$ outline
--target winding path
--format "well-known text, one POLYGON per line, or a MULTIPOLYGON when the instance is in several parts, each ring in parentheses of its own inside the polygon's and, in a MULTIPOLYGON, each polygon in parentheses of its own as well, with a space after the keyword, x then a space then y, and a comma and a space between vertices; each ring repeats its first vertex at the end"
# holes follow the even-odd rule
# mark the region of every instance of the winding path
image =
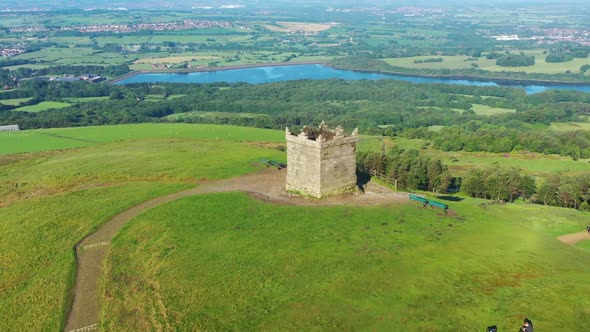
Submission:
POLYGON ((76 280, 73 291, 74 297, 65 330, 78 332, 95 330, 99 328, 100 314, 100 279, 104 272, 105 260, 112 240, 125 224, 143 212, 160 205, 185 197, 207 193, 238 191, 246 192, 255 198, 274 203, 292 205, 339 205, 343 204, 358 205, 383 205, 395 203, 404 203, 408 201, 407 194, 393 192, 378 185, 369 183, 364 195, 352 195, 316 200, 289 196, 285 191, 285 172, 272 169, 266 169, 256 173, 232 179, 216 181, 207 181, 200 183, 198 187, 149 200, 120 213, 101 225, 99 229, 82 240, 75 246, 77 262, 76 280))

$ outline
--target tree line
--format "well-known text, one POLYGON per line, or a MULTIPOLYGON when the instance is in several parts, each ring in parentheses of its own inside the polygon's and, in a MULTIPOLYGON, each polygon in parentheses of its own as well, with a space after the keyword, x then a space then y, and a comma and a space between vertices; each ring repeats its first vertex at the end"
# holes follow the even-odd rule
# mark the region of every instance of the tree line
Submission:
POLYGON ((375 151, 359 153, 357 157, 357 163, 359 170, 363 171, 369 174, 375 172, 381 174, 390 182, 395 184, 398 189, 407 190, 421 190, 446 193, 453 180, 448 168, 438 159, 423 156, 416 150, 405 150, 393 148, 388 151, 375 152, 375 151))
POLYGON ((382 151, 360 152, 357 156, 357 163, 359 170, 368 174, 379 174, 388 182, 396 185, 397 189, 411 191, 416 190, 429 191, 439 194, 446 194, 450 189, 457 190, 470 197, 485 199, 497 202, 513 202, 518 199, 528 203, 577 209, 584 211, 590 211, 590 174, 572 175, 553 174, 538 187, 534 177, 524 174, 522 170, 518 168, 489 167, 481 169, 474 169, 462 178, 454 178, 446 166, 438 159, 423 156, 416 150, 405 150, 394 147, 386 152, 382 151))
POLYGON ((404 131, 401 135, 408 138, 417 138, 426 139, 432 142, 432 146, 443 151, 456 151, 505 153, 522 150, 546 154, 556 154, 573 158, 574 160, 590 158, 590 132, 581 130, 564 132, 537 129, 532 126, 521 126, 514 128, 499 126, 486 125, 476 121, 471 121, 464 124, 445 127, 438 132, 433 132, 427 128, 411 129, 404 131))

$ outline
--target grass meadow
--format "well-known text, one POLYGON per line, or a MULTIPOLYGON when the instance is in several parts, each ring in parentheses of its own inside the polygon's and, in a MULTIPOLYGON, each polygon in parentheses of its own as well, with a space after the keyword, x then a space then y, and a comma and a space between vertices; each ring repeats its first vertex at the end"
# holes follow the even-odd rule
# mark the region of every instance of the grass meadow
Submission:
POLYGON ((545 63, 545 55, 542 50, 524 51, 528 55, 536 56, 536 64, 532 66, 518 67, 504 67, 496 65, 496 59, 488 59, 484 57, 480 57, 477 61, 469 61, 469 56, 422 56, 403 58, 388 58, 383 60, 392 65, 406 68, 427 69, 466 69, 473 68, 472 63, 477 64, 479 69, 490 71, 505 71, 535 73, 543 73, 552 74, 563 73, 567 71, 575 72, 579 72, 582 65, 586 64, 590 64, 590 58, 583 59, 581 58, 576 58, 571 61, 562 63, 545 63), (415 63, 414 60, 423 60, 442 57, 444 62, 437 62, 415 63))
POLYGON ((284 132, 280 131, 234 126, 189 124, 153 124, 147 123, 143 124, 85 127, 45 129, 0 133, 0 155, 56 150, 96 145, 111 142, 129 140, 138 140, 152 138, 166 138, 241 141, 284 142, 284 132))
POLYGON ((469 170, 476 168, 480 168, 493 166, 522 168, 526 173, 534 176, 544 178, 555 172, 570 174, 589 172, 590 168, 589 160, 581 159, 576 161, 569 157, 565 157, 557 155, 546 155, 538 153, 522 151, 516 151, 509 153, 498 153, 454 151, 445 152, 432 148, 425 148, 425 141, 420 139, 415 139, 395 138, 392 142, 388 141, 387 146, 396 145, 404 149, 413 149, 420 150, 423 155, 441 159, 449 168, 454 176, 465 176, 469 170))
POLYGON ((14 99, 0 100, 0 104, 1 104, 12 106, 16 106, 24 102, 31 100, 31 98, 16 98, 18 99, 14 99))
MULTIPOLYGON (((106 330, 165 329, 307 329, 348 330, 366 327, 378 330, 453 329, 482 322, 510 327, 527 315, 550 331, 558 321, 569 327, 576 317, 587 325, 589 301, 581 295, 590 291, 586 278, 589 268, 583 262, 590 248, 581 243, 580 248, 567 247, 554 240, 557 235, 577 231, 590 222, 590 215, 571 210, 522 205, 481 207, 481 201, 469 200, 449 203, 458 216, 442 216, 435 211, 402 205, 386 207, 301 207, 268 205, 238 193, 190 197, 147 212, 131 223, 115 241, 104 285, 103 323, 106 330)), ((178 124, 129 125, 36 130, 0 134, 0 234, 0 251, 4 255, 0 272, 0 318, 0 331, 62 329, 74 275, 74 244, 113 215, 144 200, 195 185, 198 180, 233 177, 253 171, 259 159, 285 160, 285 153, 275 149, 284 142, 284 132, 231 126, 178 124)), ((358 150, 374 150, 395 144, 416 148, 424 146, 421 140, 394 140, 372 136, 361 136, 358 150)), ((505 158, 521 164, 528 156, 505 158)), ((545 160, 530 160, 530 167, 545 164, 545 160)))
POLYGON ((274 132, 244 128, 205 126, 148 125, 144 126, 122 126, 65 130, 26 131, 0 134, 0 146, 3 150, 0 156, 0 234, 0 251, 3 257, 0 272, 0 331, 31 330, 59 330, 63 327, 67 305, 70 299, 68 291, 74 281, 75 261, 73 248, 76 243, 110 217, 129 207, 151 198, 194 186, 201 179, 216 179, 237 176, 256 170, 256 161, 263 159, 285 160, 285 153, 273 148, 277 144, 257 141, 272 141, 274 132), (50 133, 69 134, 63 137, 44 134, 50 133), (78 137, 91 137, 95 142, 78 137), (15 147, 22 153, 14 154, 15 147))
POLYGON ((590 324, 590 285, 588 281, 590 252, 565 245, 555 239, 556 235, 582 229, 590 220, 590 215, 571 210, 522 205, 483 206, 476 199, 449 203, 458 216, 447 216, 414 205, 395 205, 387 207, 310 207, 278 206, 257 201, 240 192, 190 197, 172 202, 146 212, 127 225, 114 241, 107 264, 108 271, 102 287, 104 296, 102 323, 106 330, 311 330, 455 331, 480 330, 497 323, 501 331, 516 330, 524 317, 530 317, 540 331, 575 330, 590 324))
MULTIPOLYGON (((62 330, 65 323, 65 313, 70 297, 68 292, 75 279, 75 257, 73 248, 76 243, 98 226, 116 213, 150 198, 183 189, 187 185, 158 183, 154 182, 118 185, 110 187, 90 189, 63 193, 45 197, 25 199, 0 209, 0 251, 2 255, 2 269, 0 269, 0 317, 0 331, 17 331, 62 330)), ((4 167, 0 167, 1 183, 5 184, 4 167)))
POLYGON ((567 122, 563 123, 552 123, 549 127, 550 130, 559 131, 566 131, 564 132, 571 131, 583 130, 585 131, 590 130, 590 122, 567 122))
POLYGON ((40 112, 52 109, 56 109, 63 108, 70 106, 70 104, 68 103, 59 102, 47 101, 43 101, 38 104, 29 106, 25 106, 14 109, 13 111, 36 112, 40 112))
POLYGON ((496 107, 491 107, 486 105, 478 104, 472 104, 473 110, 475 114, 489 116, 506 113, 515 113, 516 111, 515 109, 511 109, 496 107))

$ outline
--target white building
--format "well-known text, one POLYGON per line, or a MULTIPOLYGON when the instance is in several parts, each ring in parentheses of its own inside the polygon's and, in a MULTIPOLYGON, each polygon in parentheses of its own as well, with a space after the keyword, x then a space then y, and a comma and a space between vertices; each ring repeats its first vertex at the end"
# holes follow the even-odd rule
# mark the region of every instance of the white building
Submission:
POLYGON ((18 125, 9 125, 7 126, 0 126, 0 132, 13 132, 18 131, 20 130, 18 125))

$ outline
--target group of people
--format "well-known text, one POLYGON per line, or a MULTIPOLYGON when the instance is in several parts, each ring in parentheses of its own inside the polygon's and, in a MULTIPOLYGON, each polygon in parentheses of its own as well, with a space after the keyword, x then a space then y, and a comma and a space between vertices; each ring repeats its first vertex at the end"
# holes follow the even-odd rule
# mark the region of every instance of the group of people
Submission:
MULTIPOLYGON (((533 332, 533 324, 531 320, 527 318, 525 318, 523 322, 523 324, 521 328, 519 328, 518 332, 533 332)), ((495 326, 489 326, 486 331, 489 332, 498 332, 498 330, 497 326, 493 325, 495 326)))

